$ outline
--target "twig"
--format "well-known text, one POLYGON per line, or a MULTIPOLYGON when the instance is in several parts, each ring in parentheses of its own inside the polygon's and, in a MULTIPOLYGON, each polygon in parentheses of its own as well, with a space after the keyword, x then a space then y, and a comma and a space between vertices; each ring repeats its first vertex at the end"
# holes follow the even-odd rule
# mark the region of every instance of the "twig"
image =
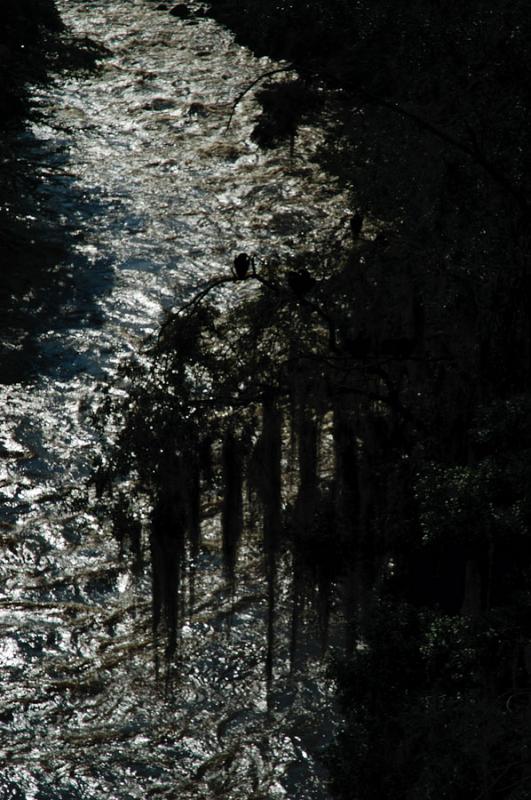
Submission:
POLYGON ((263 73, 251 82, 237 97, 233 104, 226 127, 225 132, 229 130, 234 114, 238 105, 246 94, 259 83, 264 79, 280 73, 294 71, 294 67, 291 65, 287 65, 287 66, 268 71, 263 73))
MULTIPOLYGON (((176 318, 199 303, 209 294, 211 290, 228 283, 242 282, 237 280, 231 275, 221 277, 212 279, 202 287, 194 295, 191 300, 179 307, 176 312, 170 314, 160 327, 157 338, 159 342, 168 325, 176 318)), ((254 271, 244 280, 255 280, 277 293, 281 291, 281 287, 274 283, 264 278, 254 271)))
POLYGON ((213 279, 197 292, 190 301, 179 307, 175 313, 170 313, 167 318, 160 327, 157 338, 160 341, 162 334, 170 323, 178 316, 201 301, 211 290, 226 283, 233 282, 234 278, 231 276, 223 276, 225 277, 213 279))

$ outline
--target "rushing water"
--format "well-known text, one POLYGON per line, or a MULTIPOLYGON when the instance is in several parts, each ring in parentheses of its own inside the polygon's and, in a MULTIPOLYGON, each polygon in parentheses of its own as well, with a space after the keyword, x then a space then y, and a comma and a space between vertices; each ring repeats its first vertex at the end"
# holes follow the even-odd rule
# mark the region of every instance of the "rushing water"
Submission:
MULTIPOLYGON (((207 278, 227 272, 235 254, 245 249, 263 258, 286 254, 334 229, 345 209, 309 157, 318 137, 309 127, 301 133, 293 159, 288 147, 261 154, 249 138, 257 111, 250 94, 238 105, 229 131, 226 127, 232 103, 245 86, 273 65, 234 44, 231 34, 208 19, 178 20, 144 0, 59 0, 60 11, 69 28, 104 45, 110 52, 96 72, 62 77, 33 93, 33 123, 17 144, 20 159, 36 173, 35 215, 52 222, 70 244, 67 256, 17 300, 16 314, 1 339, 19 365, 0 388, 3 406, 0 434, 1 543, 0 648, 2 691, 0 699, 0 798, 91 800, 141 798, 326 798, 322 770, 316 757, 330 736, 330 688, 320 667, 289 683, 279 655, 276 689, 268 710, 264 677, 265 627, 261 624, 265 605, 257 558, 247 557, 230 635, 226 623, 228 605, 221 581, 211 576, 199 586, 198 609, 184 630, 180 660, 169 683, 154 674, 148 577, 135 577, 110 535, 110 522, 98 511, 86 481, 98 444, 89 416, 102 386, 111 385, 119 364, 157 327, 162 309, 175 305, 207 278)), ((216 560, 214 538, 207 535, 206 567, 216 560)), ((226 302, 243 289, 238 284, 225 291, 226 302)))

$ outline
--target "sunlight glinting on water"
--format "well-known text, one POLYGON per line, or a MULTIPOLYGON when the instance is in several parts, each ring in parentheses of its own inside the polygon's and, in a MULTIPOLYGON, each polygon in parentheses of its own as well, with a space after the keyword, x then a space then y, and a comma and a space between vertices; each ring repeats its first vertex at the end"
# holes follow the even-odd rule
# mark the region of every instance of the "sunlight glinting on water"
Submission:
MULTIPOLYGON (((34 121, 20 142, 21 154, 38 176, 35 211, 61 229, 72 246, 48 280, 20 301, 21 327, 6 334, 16 352, 31 354, 28 375, 0 386, 4 411, 0 426, 0 494, 3 504, 0 609, 0 661, 3 677, 0 711, 0 797, 42 800, 166 797, 197 798, 295 797, 299 800, 326 799, 321 769, 312 756, 326 741, 325 726, 316 723, 330 703, 328 683, 319 671, 293 686, 278 678, 278 709, 267 715, 263 664, 265 648, 264 601, 257 554, 241 566, 243 577, 230 639, 225 626, 229 600, 216 566, 215 543, 203 557, 205 577, 198 579, 198 610, 183 632, 181 658, 170 688, 154 674, 148 576, 133 577, 110 534, 110 520, 95 506, 85 478, 99 446, 90 417, 100 386, 110 384, 122 360, 137 351, 144 337, 155 331, 162 312, 188 297, 193 287, 218 274, 227 274, 236 252, 249 251, 262 260, 313 245, 345 215, 345 201, 330 191, 326 178, 309 159, 319 135, 308 127, 300 135, 292 163, 287 145, 264 155, 249 138, 258 110, 249 94, 237 108, 229 131, 225 130, 233 102, 244 87, 272 65, 234 44, 231 34, 205 18, 184 22, 142 0, 61 0, 58 4, 66 24, 78 35, 91 37, 111 51, 94 74, 57 77, 51 85, 34 89, 34 121)), ((248 288, 230 285, 219 301, 230 304, 248 288)))

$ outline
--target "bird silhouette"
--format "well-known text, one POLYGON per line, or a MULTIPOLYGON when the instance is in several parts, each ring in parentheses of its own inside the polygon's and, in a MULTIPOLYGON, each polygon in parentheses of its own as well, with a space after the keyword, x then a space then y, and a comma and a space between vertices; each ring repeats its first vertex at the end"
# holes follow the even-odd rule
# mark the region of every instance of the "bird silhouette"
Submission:
POLYGON ((240 253, 234 258, 233 267, 233 273, 236 280, 243 280, 247 277, 249 269, 251 268, 253 262, 251 257, 246 253, 240 253))
POLYGON ((357 211, 353 216, 350 221, 350 227, 352 235, 356 240, 359 236, 362 229, 364 220, 362 215, 357 211))

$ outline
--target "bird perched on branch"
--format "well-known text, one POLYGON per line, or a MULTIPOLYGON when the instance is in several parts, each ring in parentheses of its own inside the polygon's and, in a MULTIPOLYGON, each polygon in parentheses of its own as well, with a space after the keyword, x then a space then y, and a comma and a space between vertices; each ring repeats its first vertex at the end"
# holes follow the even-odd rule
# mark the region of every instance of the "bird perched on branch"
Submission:
POLYGON ((239 253, 234 259, 232 272, 235 280, 243 280, 247 278, 249 269, 254 268, 254 259, 246 253, 239 253))
POLYGON ((357 211, 350 220, 350 227, 353 238, 356 239, 358 238, 361 232, 363 225, 364 220, 362 215, 357 211))

